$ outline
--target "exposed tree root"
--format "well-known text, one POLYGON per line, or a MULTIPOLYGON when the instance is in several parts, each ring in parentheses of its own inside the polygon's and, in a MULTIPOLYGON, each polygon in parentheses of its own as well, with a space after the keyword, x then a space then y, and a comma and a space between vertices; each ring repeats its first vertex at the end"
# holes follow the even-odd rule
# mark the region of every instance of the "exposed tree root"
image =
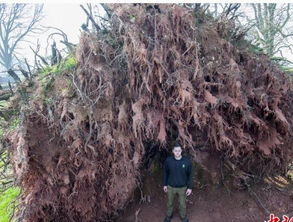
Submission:
MULTIPOLYGON (((25 117, 22 127, 9 137, 8 141, 12 146, 12 156, 17 179, 23 190, 20 209, 18 216, 23 221, 82 221, 106 221, 124 206, 136 187, 140 174, 140 165, 150 146, 145 143, 158 144, 161 149, 167 149, 176 138, 181 141, 185 150, 215 178, 221 178, 220 166, 221 160, 239 181, 246 181, 250 178, 285 173, 292 158, 292 101, 293 95, 290 83, 281 71, 271 63, 265 55, 256 56, 247 51, 248 44, 241 48, 235 42, 231 43, 229 34, 234 27, 230 20, 217 21, 205 20, 200 24, 196 23, 195 15, 190 11, 177 5, 158 5, 159 9, 142 5, 116 5, 108 5, 114 14, 110 23, 111 29, 97 37, 83 32, 76 55, 79 64, 75 71, 54 77, 53 87, 48 96, 54 100, 51 104, 45 104, 35 97, 25 109, 25 117), (66 89, 73 94, 64 93, 66 89)), ((36 81, 35 96, 43 87, 36 81)))

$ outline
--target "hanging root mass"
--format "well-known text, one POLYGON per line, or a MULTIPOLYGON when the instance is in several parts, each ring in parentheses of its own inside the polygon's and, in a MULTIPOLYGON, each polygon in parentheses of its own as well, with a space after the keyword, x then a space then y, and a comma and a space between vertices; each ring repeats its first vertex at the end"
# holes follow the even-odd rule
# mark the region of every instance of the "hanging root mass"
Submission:
MULTIPOLYGON (((173 141, 180 140, 185 150, 189 152, 195 160, 208 170, 219 169, 220 160, 240 177, 244 175, 261 176, 285 173, 292 158, 292 132, 293 94, 290 82, 278 68, 270 62, 266 55, 256 55, 248 51, 249 46, 242 37, 232 35, 234 27, 232 22, 228 20, 215 21, 204 17, 199 19, 197 14, 177 5, 159 5, 155 7, 140 4, 134 5, 108 5, 113 13, 107 30, 96 35, 83 32, 76 54, 78 64, 75 70, 55 77, 49 95, 53 102, 44 104, 35 97, 30 100, 21 129, 8 136, 7 142, 11 145, 12 160, 18 183, 22 188, 22 195, 18 217, 26 221, 82 221, 105 221, 115 215, 118 209, 123 208, 137 186, 140 175, 140 167, 147 148, 146 142, 156 143, 163 149, 167 149, 173 141)), ((42 87, 36 80, 36 95, 42 87)))

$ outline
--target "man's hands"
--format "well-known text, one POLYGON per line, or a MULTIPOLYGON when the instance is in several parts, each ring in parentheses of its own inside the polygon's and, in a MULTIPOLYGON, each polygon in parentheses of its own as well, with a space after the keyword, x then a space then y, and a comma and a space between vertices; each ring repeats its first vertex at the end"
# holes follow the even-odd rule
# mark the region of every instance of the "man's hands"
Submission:
POLYGON ((168 192, 168 187, 166 186, 163 187, 164 192, 168 192))
POLYGON ((186 192, 186 196, 188 196, 192 193, 192 189, 187 189, 186 192))
MULTIPOLYGON (((192 193, 192 189, 187 189, 186 192, 186 196, 188 196, 192 193)), ((168 192, 168 187, 166 186, 163 187, 164 192, 168 192)))

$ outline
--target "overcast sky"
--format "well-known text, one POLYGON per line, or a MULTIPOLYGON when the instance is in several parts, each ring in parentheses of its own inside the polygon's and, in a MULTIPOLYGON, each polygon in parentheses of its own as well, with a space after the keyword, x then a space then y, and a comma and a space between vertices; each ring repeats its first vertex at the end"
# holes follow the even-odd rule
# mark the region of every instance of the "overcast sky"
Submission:
POLYGON ((86 16, 85 14, 80 7, 79 4, 55 4, 46 4, 48 3, 44 4, 44 10, 45 18, 42 23, 46 26, 53 26, 59 28, 65 32, 68 36, 69 37, 69 41, 72 42, 77 43, 79 38, 80 32, 80 25, 86 21, 86 16))

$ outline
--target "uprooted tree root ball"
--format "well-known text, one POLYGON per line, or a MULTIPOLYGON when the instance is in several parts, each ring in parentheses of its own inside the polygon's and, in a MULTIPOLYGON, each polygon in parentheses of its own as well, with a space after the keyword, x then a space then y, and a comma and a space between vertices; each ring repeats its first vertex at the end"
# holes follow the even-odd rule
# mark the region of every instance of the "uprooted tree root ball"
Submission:
POLYGON ((75 69, 53 77, 52 84, 46 95, 50 100, 44 101, 37 96, 43 89, 39 81, 35 82, 35 93, 27 106, 21 108, 24 117, 22 126, 17 131, 10 135, 7 141, 11 146, 14 167, 18 182, 22 189, 21 206, 17 216, 25 221, 82 221, 105 221, 123 207, 139 183, 141 164, 148 148, 145 144, 150 143, 157 144, 162 149, 167 149, 172 142, 179 139, 191 156, 208 171, 217 176, 222 163, 230 169, 235 178, 243 179, 285 173, 292 158, 292 130, 293 96, 290 82, 278 68, 264 55, 256 55, 247 50, 249 46, 240 34, 234 33, 233 23, 228 20, 215 21, 207 18, 198 19, 196 14, 177 5, 160 5, 156 7, 147 7, 143 5, 108 5, 113 12, 109 30, 97 34, 83 33, 76 53, 78 65, 75 69))

